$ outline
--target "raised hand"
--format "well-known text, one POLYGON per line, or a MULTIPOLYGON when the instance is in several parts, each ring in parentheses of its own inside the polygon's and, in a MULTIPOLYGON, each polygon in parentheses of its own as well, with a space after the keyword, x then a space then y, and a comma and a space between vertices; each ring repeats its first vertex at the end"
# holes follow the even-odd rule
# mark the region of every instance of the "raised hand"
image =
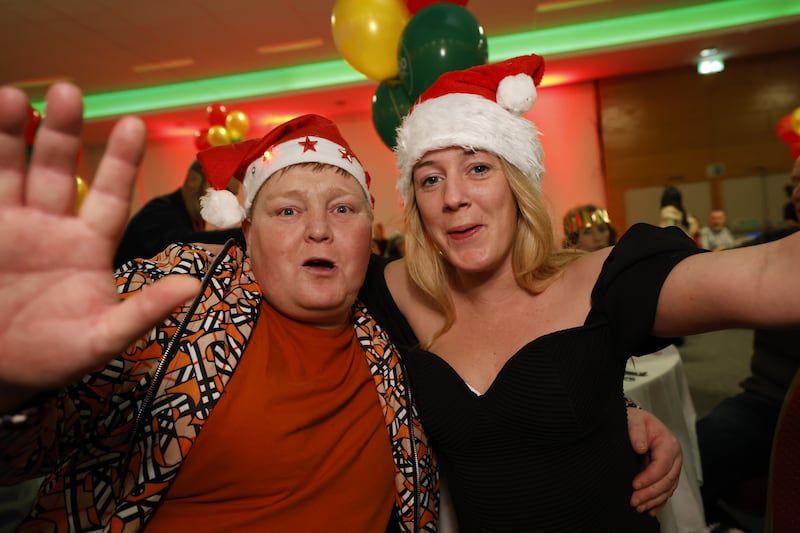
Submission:
POLYGON ((80 91, 74 85, 59 83, 48 90, 46 111, 36 136, 30 164, 26 165, 24 132, 28 113, 27 97, 21 91, 8 87, 0 88, 0 274, 0 412, 7 412, 20 406, 38 392, 62 386, 105 363, 181 303, 192 297, 198 291, 198 282, 187 276, 173 276, 121 303, 113 281, 111 264, 116 244, 127 222, 131 192, 144 147, 145 133, 143 122, 131 117, 120 120, 111 133, 102 160, 78 214, 74 215, 76 165, 82 125, 82 103, 80 91))

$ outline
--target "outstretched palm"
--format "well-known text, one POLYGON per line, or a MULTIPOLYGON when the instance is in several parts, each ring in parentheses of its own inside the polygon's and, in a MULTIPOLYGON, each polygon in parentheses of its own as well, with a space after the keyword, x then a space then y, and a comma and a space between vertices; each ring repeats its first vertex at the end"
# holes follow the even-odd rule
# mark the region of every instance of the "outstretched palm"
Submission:
POLYGON ((111 265, 117 241, 127 221, 131 190, 144 147, 144 127, 140 120, 126 117, 115 126, 95 177, 78 215, 74 214, 76 164, 82 124, 82 104, 79 89, 69 84, 55 84, 48 93, 46 113, 36 137, 34 152, 26 169, 24 131, 28 107, 24 93, 12 88, 0 88, 0 274, 0 412, 15 408, 36 392, 66 384, 107 361, 174 308, 197 292, 197 282, 186 277, 165 280, 121 304, 114 286, 111 265))

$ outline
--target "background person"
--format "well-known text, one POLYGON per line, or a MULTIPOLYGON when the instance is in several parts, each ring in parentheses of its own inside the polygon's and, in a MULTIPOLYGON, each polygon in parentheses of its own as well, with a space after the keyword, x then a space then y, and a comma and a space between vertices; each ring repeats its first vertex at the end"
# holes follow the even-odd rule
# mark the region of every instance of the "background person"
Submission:
MULTIPOLYGON (((207 222, 202 218, 200 200, 209 186, 201 165, 199 161, 195 160, 189 166, 182 186, 174 192, 151 199, 134 215, 128 223, 114 256, 113 265, 115 269, 127 261, 137 258, 150 258, 164 249, 168 244, 198 242, 213 244, 222 244, 233 237, 241 247, 245 245, 241 230, 237 228, 223 230, 207 228, 207 222)), ((234 179, 231 185, 234 194, 238 188, 238 181, 234 179)))
POLYGON ((727 226, 726 213, 722 210, 712 210, 708 216, 708 225, 703 227, 700 233, 699 244, 702 248, 714 251, 735 247, 735 241, 733 236, 727 226))
POLYGON ((592 204, 587 204, 573 208, 566 213, 563 219, 564 241, 564 249, 577 249, 587 251, 594 251, 616 244, 617 232, 611 225, 607 211, 592 204))
POLYGON ((795 207, 793 200, 793 192, 795 187, 791 184, 785 186, 784 190, 788 199, 783 208, 783 219, 785 227, 790 227, 797 226, 800 218, 795 207))
POLYGON ((687 212, 683 204, 682 195, 681 191, 675 186, 669 185, 664 188, 660 199, 659 226, 664 227, 676 226, 680 228, 699 244, 700 224, 696 217, 692 214, 687 212))

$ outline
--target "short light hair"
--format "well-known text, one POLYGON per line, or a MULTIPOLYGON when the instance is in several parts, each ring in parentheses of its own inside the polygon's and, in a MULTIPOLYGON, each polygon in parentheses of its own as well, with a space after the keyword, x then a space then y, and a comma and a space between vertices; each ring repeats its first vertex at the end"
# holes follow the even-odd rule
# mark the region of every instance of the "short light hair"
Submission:
MULTIPOLYGON (((525 174, 504 159, 499 158, 503 172, 507 179, 517 206, 517 223, 512 250, 512 267, 518 286, 532 294, 539 294, 551 284, 566 266, 581 254, 574 251, 562 251, 556 244, 550 217, 542 192, 525 174)), ((438 337, 451 327, 456 316, 449 287, 454 278, 455 271, 438 251, 428 236, 420 214, 415 194, 411 194, 404 210, 406 225, 406 263, 411 279, 430 300, 430 304, 444 315, 445 325, 430 339, 419 339, 425 349, 438 337)))
MULTIPOLYGON (((307 169, 313 172, 320 172, 325 169, 332 169, 338 174, 356 179, 351 173, 340 167, 326 163, 314 162, 304 162, 287 166, 278 170, 267 178, 264 183, 274 177, 278 177, 292 169, 298 167, 307 169)), ((368 209, 369 216, 370 220, 374 220, 374 213, 372 207, 372 199, 368 197, 363 188, 359 187, 362 191, 362 196, 368 209)), ((249 212, 246 214, 249 219, 252 215, 252 206, 255 205, 258 196, 264 188, 262 184, 255 196, 249 212)))

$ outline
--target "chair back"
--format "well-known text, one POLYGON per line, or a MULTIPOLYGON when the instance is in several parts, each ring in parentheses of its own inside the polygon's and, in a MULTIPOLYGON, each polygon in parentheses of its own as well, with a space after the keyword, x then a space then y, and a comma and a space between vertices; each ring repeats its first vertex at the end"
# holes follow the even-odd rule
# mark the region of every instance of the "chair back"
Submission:
POLYGON ((798 370, 787 392, 776 427, 771 458, 770 473, 765 524, 765 533, 800 533, 800 372, 798 370))

